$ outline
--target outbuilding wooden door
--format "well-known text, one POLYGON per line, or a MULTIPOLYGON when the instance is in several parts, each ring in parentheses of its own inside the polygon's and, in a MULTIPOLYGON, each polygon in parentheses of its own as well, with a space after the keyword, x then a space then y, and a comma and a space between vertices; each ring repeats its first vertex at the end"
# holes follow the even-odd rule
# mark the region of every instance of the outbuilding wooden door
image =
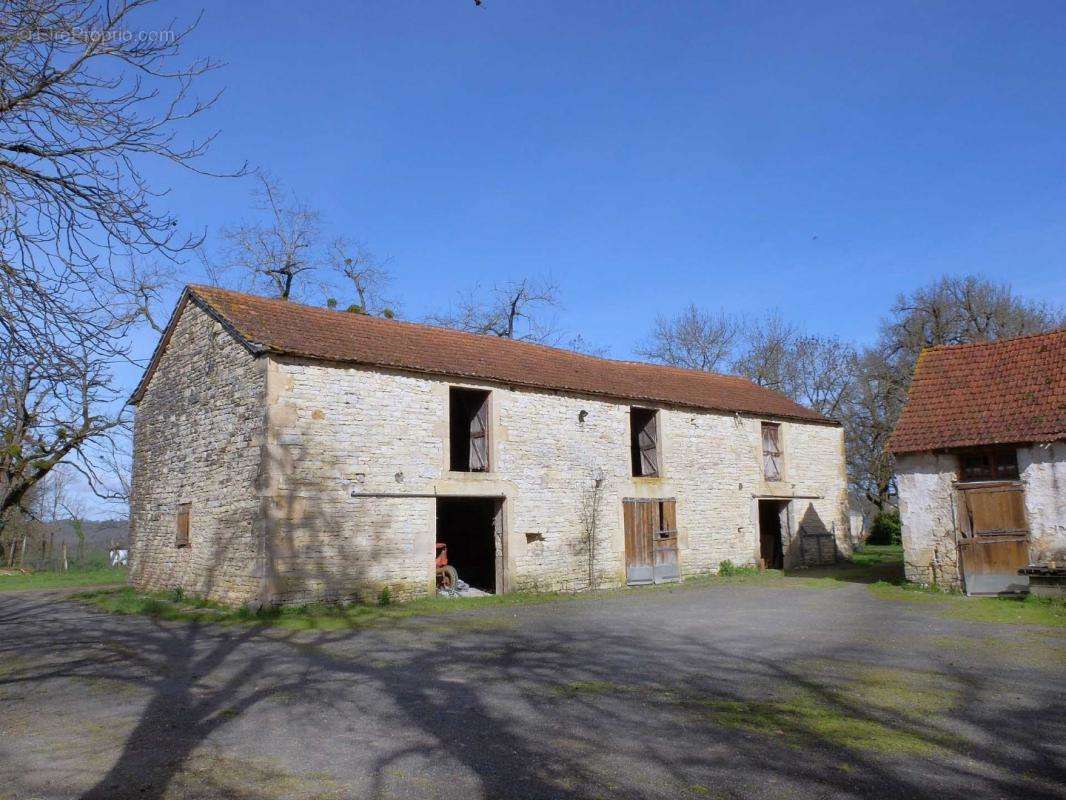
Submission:
POLYGON ((634 585, 675 581, 679 579, 676 515, 676 504, 674 499, 625 499, 623 503, 627 583, 634 585))
POLYGON ((967 594, 997 594, 1023 591, 1028 586, 1028 578, 1018 574, 1018 570, 1029 563, 1029 540, 1024 501, 1024 486, 1016 481, 974 484, 959 484, 958 489, 958 512, 960 533, 959 554, 967 594))

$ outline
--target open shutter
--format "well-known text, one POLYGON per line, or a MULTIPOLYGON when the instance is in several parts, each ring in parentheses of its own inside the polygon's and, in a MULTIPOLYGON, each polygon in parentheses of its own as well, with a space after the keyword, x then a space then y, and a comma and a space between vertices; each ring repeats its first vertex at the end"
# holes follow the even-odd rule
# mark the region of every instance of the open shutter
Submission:
POLYGON ((776 481, 781 479, 779 425, 763 423, 762 428, 762 444, 764 460, 764 478, 769 481, 776 481))
POLYGON ((645 424, 638 433, 638 445, 640 450, 641 468, 641 476, 658 476, 657 441, 657 419, 658 415, 653 413, 648 418, 645 424))
POLYGON ((488 439, 487 433, 488 427, 488 401, 486 397, 481 402, 476 412, 471 416, 470 433, 470 471, 488 471, 488 449, 487 445, 488 439))

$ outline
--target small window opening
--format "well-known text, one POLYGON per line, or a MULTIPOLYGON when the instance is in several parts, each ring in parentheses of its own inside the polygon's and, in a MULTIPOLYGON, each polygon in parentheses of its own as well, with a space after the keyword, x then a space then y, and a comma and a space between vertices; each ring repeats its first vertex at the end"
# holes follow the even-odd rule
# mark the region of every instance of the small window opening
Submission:
POLYGON ((1017 459, 1017 451, 1013 448, 986 448, 978 450, 964 452, 959 455, 959 481, 966 482, 1009 480, 1019 480, 1019 474, 1017 459))
POLYGON ((630 412, 630 434, 632 475, 636 477, 646 477, 659 475, 658 437, 658 414, 657 410, 635 407, 631 407, 630 412))
POLYGON ((782 451, 780 441, 780 425, 776 423, 763 422, 761 427, 763 456, 764 478, 768 481, 780 481, 782 476, 782 451))
POLYGON ((178 506, 176 518, 175 537, 175 547, 186 547, 190 546, 190 519, 191 503, 183 503, 178 506))
POLYGON ((450 423, 450 467, 451 471, 472 472, 486 472, 490 470, 489 451, 489 401, 490 391, 454 388, 450 389, 449 407, 450 423))

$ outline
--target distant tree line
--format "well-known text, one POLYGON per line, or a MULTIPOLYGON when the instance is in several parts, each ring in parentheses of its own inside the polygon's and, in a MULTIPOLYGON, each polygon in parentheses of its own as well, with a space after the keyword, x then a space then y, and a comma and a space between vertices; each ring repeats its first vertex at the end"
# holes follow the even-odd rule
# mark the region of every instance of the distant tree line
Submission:
POLYGON ((943 277, 929 285, 898 296, 880 321, 877 341, 862 348, 836 337, 810 333, 774 312, 750 322, 721 311, 709 311, 691 305, 673 317, 659 317, 639 352, 649 360, 693 369, 734 372, 842 422, 845 430, 849 481, 852 492, 882 511, 892 502, 895 492, 892 462, 884 447, 902 411, 919 352, 931 346, 987 341, 1057 329, 1066 324, 1062 309, 1017 296, 1010 287, 978 276, 943 277))

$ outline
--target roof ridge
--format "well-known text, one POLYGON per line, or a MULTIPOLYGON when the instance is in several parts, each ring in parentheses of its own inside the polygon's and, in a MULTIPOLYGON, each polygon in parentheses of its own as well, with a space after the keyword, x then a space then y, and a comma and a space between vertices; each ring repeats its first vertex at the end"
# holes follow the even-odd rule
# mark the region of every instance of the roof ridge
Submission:
MULTIPOLYGON (((470 337, 472 341, 483 341, 487 337, 490 341, 494 339, 522 346, 533 347, 595 361, 670 370, 685 374, 694 374, 710 375, 751 384, 770 391, 775 391, 739 375, 707 370, 701 370, 674 365, 627 359, 612 358, 594 355, 567 348, 531 341, 465 331, 418 321, 384 318, 364 314, 359 315, 362 321, 374 324, 404 326, 464 337, 470 337)), ((220 287, 197 284, 187 284, 187 288, 196 295, 201 291, 222 293, 241 298, 252 298, 257 301, 283 304, 288 307, 296 306, 324 315, 339 315, 350 318, 351 313, 287 299, 267 297, 220 287)), ((208 298, 201 297, 206 302, 208 298)))
MULTIPOLYGON (((840 423, 782 394, 740 376, 592 355, 555 346, 468 332, 424 323, 374 317, 200 284, 187 284, 183 293, 233 332, 254 354, 273 353, 321 361, 485 381, 540 390, 568 392, 640 403, 657 403, 731 414, 740 413, 836 425, 840 423)), ((162 351, 158 349, 133 400, 137 402, 162 351)))
POLYGON ((968 349, 976 349, 982 347, 994 347, 1030 339, 1060 335, 1066 335, 1066 325, 1052 330, 982 341, 969 342, 963 343, 933 345, 923 348, 922 352, 968 349))

